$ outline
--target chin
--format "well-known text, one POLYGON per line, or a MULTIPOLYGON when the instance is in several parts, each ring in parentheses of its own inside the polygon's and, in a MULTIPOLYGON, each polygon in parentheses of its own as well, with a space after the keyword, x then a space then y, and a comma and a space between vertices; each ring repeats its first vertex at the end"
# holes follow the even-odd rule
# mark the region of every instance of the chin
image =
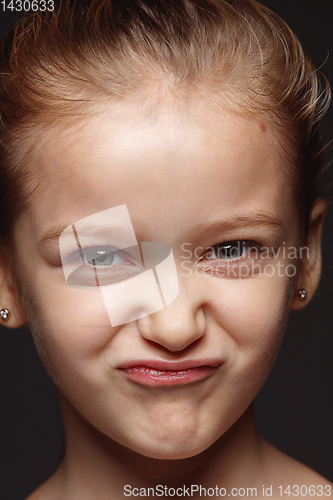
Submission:
POLYGON ((167 436, 165 440, 156 439, 152 436, 147 437, 145 443, 141 442, 139 446, 132 449, 147 457, 162 460, 178 460, 190 458, 201 453, 211 446, 214 443, 216 439, 208 439, 199 438, 194 436, 185 438, 178 435, 167 436))
POLYGON ((185 449, 179 445, 172 448, 166 449, 157 448, 151 447, 142 449, 138 452, 143 455, 153 459, 164 460, 180 460, 189 458, 195 456, 199 454, 209 447, 210 445, 198 447, 189 447, 185 449))
POLYGON ((185 459, 200 454, 212 445, 228 427, 221 425, 221 421, 208 417, 197 412, 182 408, 182 411, 174 407, 168 412, 164 406, 163 411, 160 409, 151 412, 148 419, 139 419, 135 422, 131 421, 123 428, 123 436, 126 440, 123 444, 134 451, 151 458, 169 460, 174 460, 185 459), (128 429, 131 429, 131 434, 128 433, 128 429))

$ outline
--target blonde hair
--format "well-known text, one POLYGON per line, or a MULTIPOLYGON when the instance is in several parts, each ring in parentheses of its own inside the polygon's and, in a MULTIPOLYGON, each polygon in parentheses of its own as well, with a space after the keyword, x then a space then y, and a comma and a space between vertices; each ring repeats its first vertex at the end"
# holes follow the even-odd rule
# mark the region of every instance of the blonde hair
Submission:
POLYGON ((317 193, 315 186, 321 166, 321 145, 317 125, 329 105, 330 93, 327 82, 321 79, 293 33, 281 19, 267 8, 252 0, 69 0, 62 0, 55 12, 36 12, 25 17, 5 39, 2 50, 0 89, 0 183, 5 194, 0 203, 0 241, 7 241, 15 221, 31 198, 31 192, 27 192, 28 159, 35 146, 34 137, 37 125, 85 116, 113 97, 126 97, 155 82, 177 95, 185 95, 191 92, 221 97, 226 105, 247 114, 268 114, 281 131, 286 143, 286 172, 295 189, 295 196, 299 209, 302 232, 307 235, 309 214, 317 193))

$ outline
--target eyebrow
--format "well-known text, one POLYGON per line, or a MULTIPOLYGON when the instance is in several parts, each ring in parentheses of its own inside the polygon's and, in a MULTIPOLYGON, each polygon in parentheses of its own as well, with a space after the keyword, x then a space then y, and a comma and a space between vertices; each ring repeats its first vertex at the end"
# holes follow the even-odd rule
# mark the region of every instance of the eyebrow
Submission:
POLYGON ((205 221, 201 226, 197 229, 205 233, 210 233, 214 232, 218 230, 224 230, 224 231, 246 227, 263 226, 269 226, 278 228, 282 230, 286 230, 287 226, 279 216, 271 215, 263 212, 261 213, 256 213, 239 216, 231 217, 225 220, 221 219, 206 223, 205 221))
POLYGON ((49 240, 57 240, 66 229, 71 229, 73 232, 73 227, 75 227, 75 231, 81 236, 90 235, 94 236, 96 232, 97 234, 104 230, 112 231, 115 235, 123 235, 128 229, 129 227, 110 222, 110 225, 106 225, 88 224, 86 223, 80 225, 80 220, 76 222, 69 221, 55 225, 50 228, 44 233, 42 235, 39 241, 41 244, 49 240))
MULTIPOLYGON (((218 230, 224 230, 225 231, 245 227, 250 227, 263 225, 267 226, 276 227, 285 230, 286 226, 280 217, 262 212, 260 213, 256 213, 233 217, 224 220, 222 219, 215 220, 211 222, 205 222, 196 227, 196 232, 212 233, 218 230)), ((81 233, 84 232, 95 232, 105 228, 94 225, 86 225, 80 229, 78 226, 78 222, 67 221, 67 222, 56 225, 47 230, 40 239, 40 243, 50 240, 58 239, 65 229, 69 228, 75 224, 81 233)), ((113 226, 111 225, 106 229, 111 229, 114 231, 122 231, 121 227, 117 225, 113 226)), ((136 234, 143 233, 147 233, 142 226, 141 231, 137 227, 136 234)))

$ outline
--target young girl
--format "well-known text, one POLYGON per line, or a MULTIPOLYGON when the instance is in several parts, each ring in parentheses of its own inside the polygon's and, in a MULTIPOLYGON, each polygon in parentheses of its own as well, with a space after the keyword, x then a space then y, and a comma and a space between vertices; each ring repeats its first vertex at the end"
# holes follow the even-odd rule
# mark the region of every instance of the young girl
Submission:
POLYGON ((280 345, 289 311, 306 307, 317 289, 321 270, 320 240, 327 204, 318 195, 315 182, 322 166, 317 125, 329 102, 329 88, 322 92, 317 75, 294 35, 278 17, 252 0, 154 1, 146 0, 77 2, 66 0, 54 10, 39 11, 25 18, 5 42, 1 73, 1 270, 0 315, 2 324, 14 329, 27 323, 44 364, 56 386, 64 422, 66 449, 60 468, 28 499, 119 499, 132 496, 182 497, 263 496, 291 496, 331 496, 330 482, 273 447, 258 435, 254 427, 253 401, 271 369, 280 345))

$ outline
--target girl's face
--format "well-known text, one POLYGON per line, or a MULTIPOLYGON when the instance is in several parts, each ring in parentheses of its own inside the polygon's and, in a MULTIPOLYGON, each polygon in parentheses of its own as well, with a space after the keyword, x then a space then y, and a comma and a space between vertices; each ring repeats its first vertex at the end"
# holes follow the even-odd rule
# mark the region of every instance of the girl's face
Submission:
MULTIPOLYGON (((269 124, 210 109, 189 108, 166 105, 154 113, 145 103, 116 104, 109 113, 93 117, 73 133, 44 132, 35 167, 41 178, 41 192, 18 223, 15 233, 19 273, 26 315, 42 358, 67 405, 107 436, 133 450, 154 458, 185 458, 202 452, 230 428, 250 404, 270 371, 279 347, 291 299, 296 261, 295 251, 289 251, 298 244, 297 211, 283 174, 282 157, 274 131, 269 124), (59 251, 59 234, 67 227, 88 216, 121 205, 127 205, 137 241, 162 242, 172 247, 178 275, 179 295, 170 305, 146 317, 112 327, 99 288, 75 288, 66 284, 59 251)), ((126 251, 114 255, 126 260, 126 251)), ((104 251, 109 241, 99 242, 104 251)), ((112 266, 111 259, 105 265, 112 266)))

